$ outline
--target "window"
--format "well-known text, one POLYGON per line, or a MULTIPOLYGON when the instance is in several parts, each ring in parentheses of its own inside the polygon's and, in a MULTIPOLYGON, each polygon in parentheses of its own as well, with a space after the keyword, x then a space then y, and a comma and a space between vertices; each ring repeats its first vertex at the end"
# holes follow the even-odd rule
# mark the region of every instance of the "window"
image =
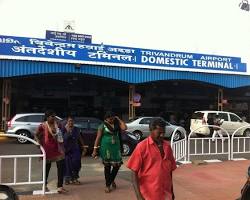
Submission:
POLYGON ((89 125, 90 125, 90 129, 97 130, 100 125, 100 122, 90 122, 89 125))
POLYGON ((233 114, 230 114, 230 118, 232 122, 240 122, 241 120, 239 117, 233 114))
POLYGON ((193 119, 198 119, 202 120, 203 118, 204 113, 200 112, 195 112, 197 113, 193 113, 192 118, 193 119))
POLYGON ((228 121, 228 113, 217 113, 219 114, 219 118, 222 119, 224 119, 224 121, 228 121))
POLYGON ((215 115, 215 113, 208 113, 207 118, 210 119, 214 119, 215 115))
POLYGON ((76 128, 77 127, 81 129, 88 129, 88 122, 86 121, 75 121, 76 128))
POLYGON ((31 116, 26 116, 28 117, 28 121, 31 122, 42 122, 44 117, 43 115, 29 115, 31 116))
POLYGON ((146 125, 150 124, 150 121, 151 123, 152 118, 144 118, 138 123, 141 124, 148 124, 146 125))
POLYGON ((18 118, 14 121, 21 122, 28 122, 28 116, 25 116, 23 117, 18 118))

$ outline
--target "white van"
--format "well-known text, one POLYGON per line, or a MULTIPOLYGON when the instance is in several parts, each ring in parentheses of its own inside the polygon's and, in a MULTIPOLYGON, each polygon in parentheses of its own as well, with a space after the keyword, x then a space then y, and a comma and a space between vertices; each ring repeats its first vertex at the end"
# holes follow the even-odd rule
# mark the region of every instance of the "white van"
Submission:
POLYGON ((234 113, 221 111, 195 111, 192 116, 190 124, 190 130, 193 131, 195 130, 195 133, 199 135, 209 135, 210 131, 208 127, 204 127, 197 129, 197 128, 202 126, 204 125, 208 125, 208 119, 213 117, 218 114, 219 116, 223 121, 221 127, 227 131, 231 135, 237 129, 244 126, 249 125, 249 127, 244 128, 239 130, 236 134, 237 135, 243 135, 250 138, 250 124, 242 120, 239 116, 234 113))

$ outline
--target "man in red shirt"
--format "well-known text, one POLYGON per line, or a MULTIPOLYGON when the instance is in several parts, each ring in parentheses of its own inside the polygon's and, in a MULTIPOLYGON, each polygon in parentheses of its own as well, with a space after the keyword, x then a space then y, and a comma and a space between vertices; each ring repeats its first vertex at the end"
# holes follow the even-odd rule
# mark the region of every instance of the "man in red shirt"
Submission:
POLYGON ((148 127, 150 127, 151 135, 146 139, 139 143, 128 161, 127 166, 129 168, 132 170, 132 180, 133 184, 138 200, 174 200, 173 186, 172 181, 172 173, 176 168, 176 163, 172 151, 171 147, 168 142, 162 139, 164 138, 166 122, 159 118, 155 118, 148 127))

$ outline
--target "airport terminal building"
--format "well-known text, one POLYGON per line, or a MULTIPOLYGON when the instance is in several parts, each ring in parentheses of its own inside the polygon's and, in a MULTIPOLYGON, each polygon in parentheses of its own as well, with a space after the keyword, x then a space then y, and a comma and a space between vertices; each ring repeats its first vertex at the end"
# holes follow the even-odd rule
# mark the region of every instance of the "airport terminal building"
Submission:
POLYGON ((75 116, 85 116, 102 118, 105 111, 111 109, 126 119, 132 118, 136 115, 152 116, 161 114, 167 117, 170 112, 179 115, 185 113, 189 114, 196 110, 206 110, 210 109, 227 110, 249 117, 250 105, 250 73, 246 63, 239 57, 200 54, 188 52, 175 52, 167 50, 157 50, 99 44, 59 41, 42 38, 33 38, 6 36, 0 36, 0 81, 2 89, 1 97, 2 101, 1 111, 2 115, 2 125, 16 113, 33 112, 43 112, 49 108, 53 108, 59 116, 63 117, 70 113, 75 116))

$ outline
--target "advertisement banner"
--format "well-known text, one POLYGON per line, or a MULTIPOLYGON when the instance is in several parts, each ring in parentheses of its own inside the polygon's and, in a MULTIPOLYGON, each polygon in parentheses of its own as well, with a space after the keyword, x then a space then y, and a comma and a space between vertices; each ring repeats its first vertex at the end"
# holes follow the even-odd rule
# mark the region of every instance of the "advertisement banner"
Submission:
POLYGON ((0 59, 11 59, 30 60, 58 62, 69 63, 88 64, 113 66, 158 69, 166 70, 185 71, 231 74, 240 74, 247 75, 247 65, 241 61, 240 57, 223 56, 182 52, 167 51, 135 48, 98 44, 82 44, 75 42, 65 42, 42 39, 21 37, 5 36, 0 36, 0 59))

